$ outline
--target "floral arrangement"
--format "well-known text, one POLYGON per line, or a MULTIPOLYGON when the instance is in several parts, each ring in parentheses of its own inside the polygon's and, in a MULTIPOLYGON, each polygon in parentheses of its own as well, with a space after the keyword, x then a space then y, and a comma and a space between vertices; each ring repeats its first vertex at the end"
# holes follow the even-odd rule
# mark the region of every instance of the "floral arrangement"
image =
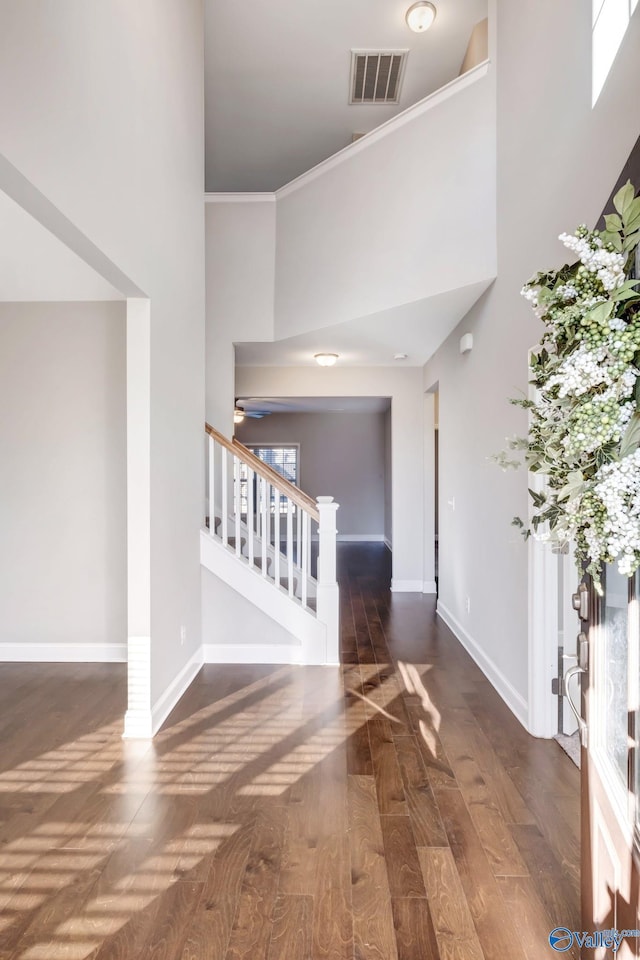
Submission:
MULTIPOLYGON (((532 359, 534 398, 511 401, 531 411, 528 437, 509 440, 510 450, 523 450, 527 469, 545 477, 544 491, 530 491, 534 509, 529 528, 519 517, 512 522, 525 534, 563 542, 574 541, 577 565, 585 566, 599 589, 602 564, 617 562, 621 573, 631 576, 640 565, 640 294, 635 290, 640 280, 630 278, 640 237, 640 199, 629 182, 614 196, 615 213, 606 216, 603 232, 580 226, 573 235, 561 234, 560 239, 578 260, 555 271, 537 273, 521 291, 545 326, 544 333, 532 359)), ((494 458, 503 468, 519 465, 509 453, 494 458)))

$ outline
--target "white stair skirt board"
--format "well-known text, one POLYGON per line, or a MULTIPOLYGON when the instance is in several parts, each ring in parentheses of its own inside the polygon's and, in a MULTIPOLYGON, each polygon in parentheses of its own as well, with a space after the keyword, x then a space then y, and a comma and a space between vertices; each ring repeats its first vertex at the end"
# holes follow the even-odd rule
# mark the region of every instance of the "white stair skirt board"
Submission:
MULTIPOLYGON (((289 649, 291 659, 285 662, 321 665, 327 663, 327 633, 325 624, 319 621, 297 601, 291 599, 286 591, 278 587, 258 570, 251 568, 246 560, 236 557, 235 553, 213 538, 207 530, 201 532, 201 562, 204 568, 217 577, 251 603, 293 637, 294 643, 278 645, 289 649)), ((249 649, 265 647, 265 653, 269 644, 249 644, 249 649)), ((247 662, 275 662, 271 660, 253 660, 247 662)), ((241 641, 238 645, 238 652, 243 645, 241 641)), ((213 646, 207 643, 205 636, 205 646, 213 646)), ((219 646, 228 646, 224 642, 219 646)))
POLYGON ((54 643, 8 642, 0 644, 0 662, 85 662, 89 663, 110 662, 127 662, 127 644, 83 643, 54 643))
POLYGON ((437 585, 435 580, 431 581, 425 581, 423 585, 422 591, 424 594, 428 594, 433 595, 437 593, 437 585))
POLYGON ((282 644, 222 643, 218 644, 203 644, 204 663, 236 664, 241 663, 298 665, 302 664, 302 646, 282 644))
POLYGON ((412 592, 423 593, 423 580, 399 580, 392 577, 391 584, 391 592, 412 592))
POLYGON ((484 652, 464 628, 444 605, 438 600, 436 612, 464 647, 525 729, 528 730, 528 706, 526 701, 505 676, 499 668, 484 652))

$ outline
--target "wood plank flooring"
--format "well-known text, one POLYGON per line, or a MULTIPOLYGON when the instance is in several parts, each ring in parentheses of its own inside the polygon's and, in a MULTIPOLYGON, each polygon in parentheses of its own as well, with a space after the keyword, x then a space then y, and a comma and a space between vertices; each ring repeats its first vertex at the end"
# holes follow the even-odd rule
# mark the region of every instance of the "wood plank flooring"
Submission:
POLYGON ((550 955, 547 937, 554 926, 579 927, 579 772, 555 743, 530 739, 435 613, 433 598, 389 593, 389 554, 376 544, 347 544, 340 549, 343 667, 206 666, 153 743, 124 742, 120 736, 125 703, 125 668, 120 665, 3 665, 0 669, 0 960, 384 960, 535 960, 550 955))

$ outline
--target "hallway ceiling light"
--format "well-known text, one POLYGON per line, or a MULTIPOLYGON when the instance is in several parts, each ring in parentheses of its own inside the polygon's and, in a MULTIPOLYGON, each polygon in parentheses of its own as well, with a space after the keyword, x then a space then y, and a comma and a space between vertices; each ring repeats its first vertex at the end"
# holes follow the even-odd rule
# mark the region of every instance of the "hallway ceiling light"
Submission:
POLYGON ((243 422, 245 418, 245 411, 241 409, 236 407, 234 410, 233 420, 234 424, 238 424, 243 422))
POLYGON ((336 362, 338 358, 338 355, 333 353, 318 353, 313 357, 320 366, 333 366, 336 362))
POLYGON ((424 0, 420 0, 408 8, 405 17, 407 24, 411 30, 417 33, 424 32, 430 28, 434 21, 436 16, 436 7, 431 3, 424 0))
POLYGON ((397 360, 406 360, 409 356, 405 353, 400 352, 394 354, 394 359, 397 360))

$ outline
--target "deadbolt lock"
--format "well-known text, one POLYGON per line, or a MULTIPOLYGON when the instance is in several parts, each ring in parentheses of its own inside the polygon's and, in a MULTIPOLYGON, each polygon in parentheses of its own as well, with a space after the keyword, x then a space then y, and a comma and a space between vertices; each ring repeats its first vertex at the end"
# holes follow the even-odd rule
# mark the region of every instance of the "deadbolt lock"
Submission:
POLYGON ((577 612, 580 619, 584 621, 589 620, 589 595, 587 586, 584 584, 580 584, 576 593, 572 594, 572 603, 573 609, 577 612))

